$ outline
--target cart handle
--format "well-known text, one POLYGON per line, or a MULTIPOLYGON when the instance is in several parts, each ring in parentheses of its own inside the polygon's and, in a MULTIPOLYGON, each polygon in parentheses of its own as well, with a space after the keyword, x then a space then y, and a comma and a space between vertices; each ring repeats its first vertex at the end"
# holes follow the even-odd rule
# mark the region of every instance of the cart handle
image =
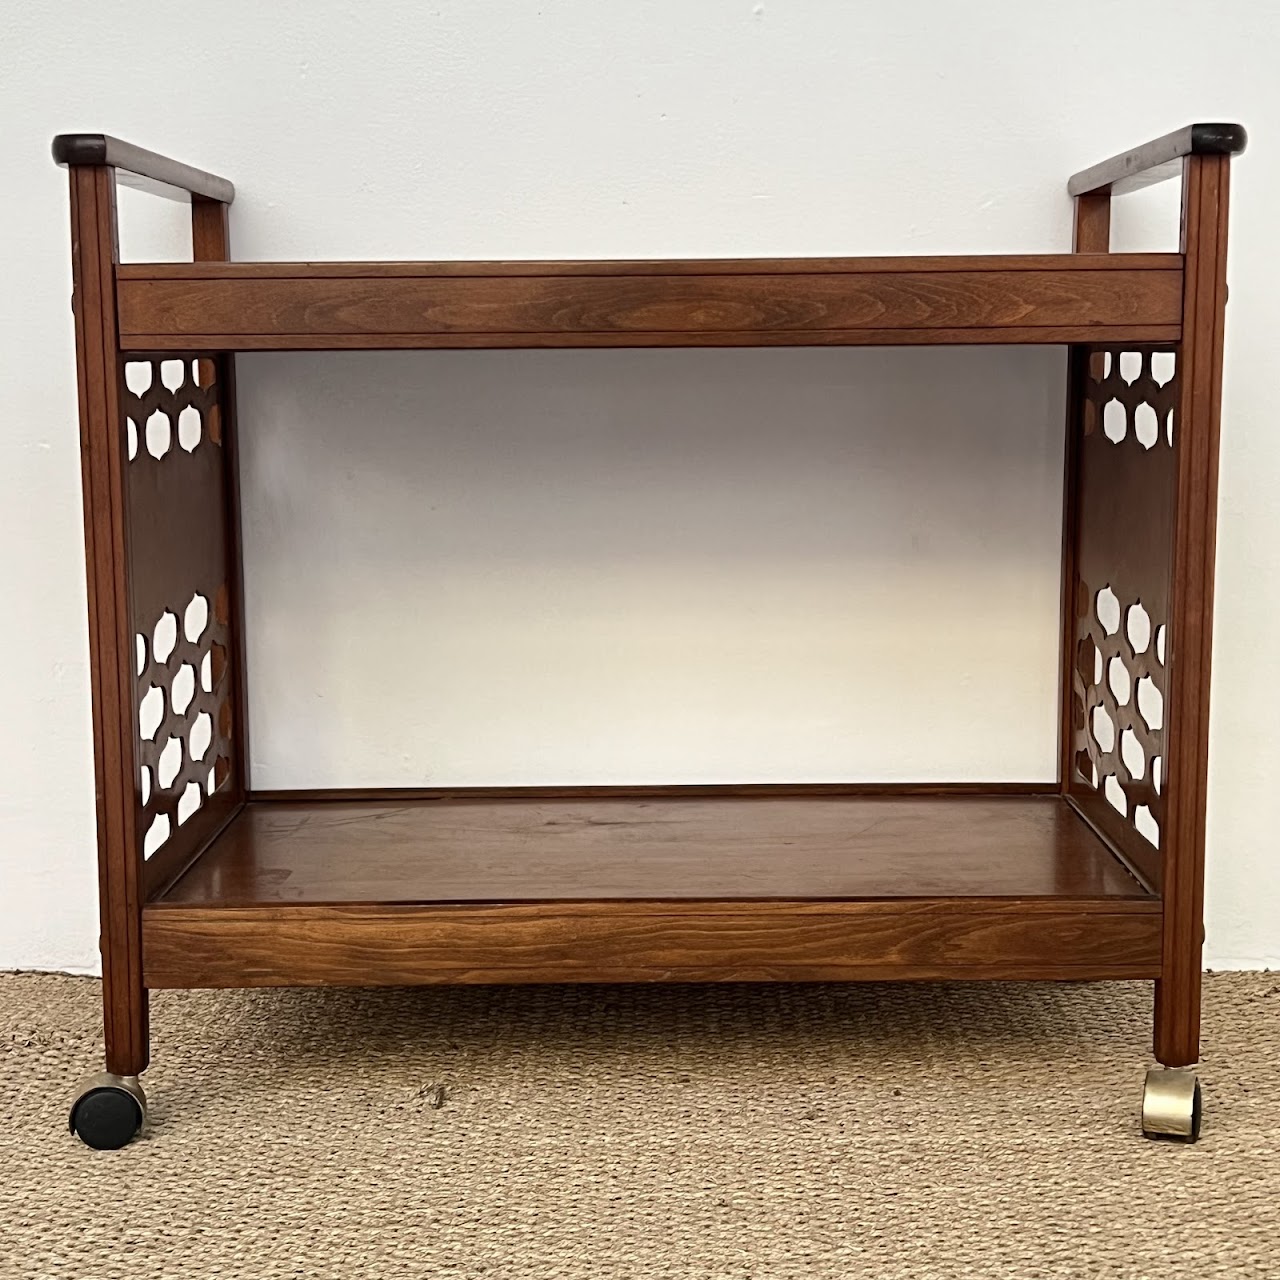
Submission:
MULTIPOLYGON (((1243 152, 1248 141, 1245 127, 1232 123, 1194 123, 1075 174, 1068 182, 1068 193, 1075 196, 1106 193, 1118 194, 1155 184, 1179 173, 1183 157, 1190 155, 1234 155, 1243 152)), ((230 181, 104 134, 62 134, 54 138, 52 149, 54 160, 63 166, 100 165, 116 168, 125 184, 172 197, 174 188, 228 205, 234 200, 234 186, 230 181)))
POLYGON ((104 166, 114 168, 123 184, 174 199, 182 199, 178 192, 229 205, 234 200, 235 190, 230 181, 107 135, 105 134, 59 134, 52 143, 53 158, 58 164, 68 166, 104 166))
POLYGON ((1243 125, 1230 123, 1194 123, 1080 172, 1068 181, 1068 192, 1073 197, 1107 194, 1120 194, 1155 184, 1180 173, 1182 159, 1189 155, 1234 155, 1244 151, 1248 135, 1243 125))

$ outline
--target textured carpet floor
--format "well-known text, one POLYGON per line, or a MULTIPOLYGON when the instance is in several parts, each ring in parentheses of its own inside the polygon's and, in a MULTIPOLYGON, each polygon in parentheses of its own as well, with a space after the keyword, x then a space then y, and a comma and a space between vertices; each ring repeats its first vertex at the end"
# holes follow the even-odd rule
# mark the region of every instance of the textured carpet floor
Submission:
POLYGON ((154 998, 150 1129, 121 1153, 94 1153, 66 1133, 65 1105, 75 1079, 100 1066, 98 987, 92 980, 43 975, 0 975, 5 1112, 0 1130, 0 1275, 104 1280, 309 1277, 760 1277, 922 1277, 1280 1277, 1280 974, 1211 975, 1206 990, 1205 1134, 1195 1148, 1143 1141, 1135 1119, 1149 1043, 1150 989, 1145 984, 868 987, 486 988, 367 992, 161 993, 154 998))

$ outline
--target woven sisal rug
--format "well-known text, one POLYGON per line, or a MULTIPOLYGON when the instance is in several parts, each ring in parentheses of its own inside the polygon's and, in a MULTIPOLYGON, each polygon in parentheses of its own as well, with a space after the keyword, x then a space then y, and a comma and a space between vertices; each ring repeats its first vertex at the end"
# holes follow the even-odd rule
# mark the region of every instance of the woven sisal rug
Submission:
POLYGON ((1151 1028, 1147 984, 514 988, 160 994, 154 998, 150 1128, 124 1152, 93 1153, 66 1132, 66 1104, 77 1077, 100 1067, 99 988, 93 980, 47 975, 0 975, 5 1114, 0 1130, 0 1275, 78 1280, 479 1277, 626 1280, 630 1277, 866 1278, 1223 1277, 1280 1277, 1280 973, 1213 975, 1206 980, 1205 1136, 1192 1148, 1141 1139, 1137 1116, 1151 1028))

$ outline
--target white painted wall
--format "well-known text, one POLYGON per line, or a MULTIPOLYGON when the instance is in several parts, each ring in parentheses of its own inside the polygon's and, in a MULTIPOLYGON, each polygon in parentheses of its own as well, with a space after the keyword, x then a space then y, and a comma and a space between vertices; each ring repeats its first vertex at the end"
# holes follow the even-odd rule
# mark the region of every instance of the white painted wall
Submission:
MULTIPOLYGON (((0 343, 0 965, 90 970, 96 963, 91 758, 65 180, 47 158, 53 132, 103 129, 228 175, 238 184, 232 231, 241 258, 706 256, 1063 250, 1070 242, 1065 177, 1076 168, 1193 119, 1242 119, 1257 142, 1236 168, 1225 414, 1210 812, 1209 963, 1222 967, 1280 963, 1276 689, 1280 682, 1280 505, 1273 500, 1280 450, 1269 399, 1279 291, 1272 249, 1280 107, 1267 53, 1280 42, 1280 13, 1268 5, 1187 3, 970 4, 708 3, 223 3, 213 24, 190 9, 80 0, 58 6, 7 6, 0 18, 0 242, 5 246, 0 343)), ((1051 772, 1062 352, 969 351, 575 352, 252 357, 241 360, 255 780, 264 784, 1047 776, 1051 772)), ((185 250, 180 207, 127 193, 122 206, 127 257, 180 256, 185 250)), ((1176 189, 1171 184, 1120 205, 1117 247, 1173 247, 1176 189)))

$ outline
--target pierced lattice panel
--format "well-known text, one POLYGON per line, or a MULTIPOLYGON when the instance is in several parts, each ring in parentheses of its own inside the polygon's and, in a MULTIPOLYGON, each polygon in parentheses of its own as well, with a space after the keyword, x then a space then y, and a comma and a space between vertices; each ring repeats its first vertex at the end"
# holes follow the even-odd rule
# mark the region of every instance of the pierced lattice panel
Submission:
POLYGON ((1076 526, 1076 610, 1072 669, 1073 793, 1093 800, 1092 815, 1139 867, 1157 868, 1164 817, 1163 771, 1166 758, 1164 708, 1167 686, 1167 641, 1172 555, 1177 385, 1176 353, 1172 350, 1099 347, 1080 354, 1076 377, 1080 408, 1076 526))
POLYGON ((129 518, 130 592, 135 636, 138 831, 148 860, 163 850, 176 861, 195 851, 221 819, 234 774, 231 584, 227 467, 222 438, 221 390, 215 361, 185 355, 132 359, 123 364, 129 518))

